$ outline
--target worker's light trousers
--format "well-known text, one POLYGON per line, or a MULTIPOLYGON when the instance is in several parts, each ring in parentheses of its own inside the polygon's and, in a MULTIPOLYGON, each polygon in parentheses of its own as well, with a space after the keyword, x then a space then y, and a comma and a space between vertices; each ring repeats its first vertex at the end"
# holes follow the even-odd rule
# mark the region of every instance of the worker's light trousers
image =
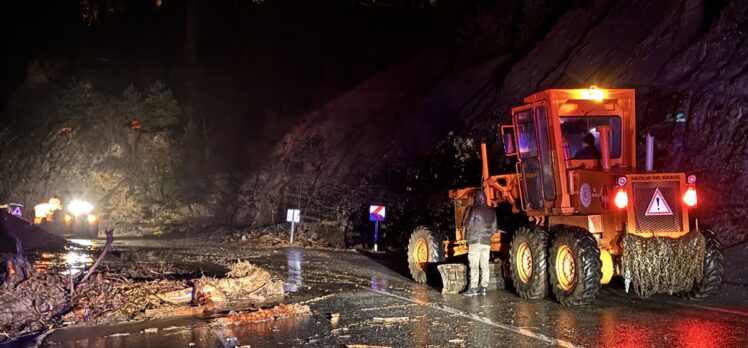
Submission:
POLYGON ((490 245, 480 244, 475 244, 469 244, 469 248, 468 257, 470 269, 470 288, 474 289, 479 286, 479 274, 480 276, 480 286, 488 289, 490 273, 489 267, 490 245))

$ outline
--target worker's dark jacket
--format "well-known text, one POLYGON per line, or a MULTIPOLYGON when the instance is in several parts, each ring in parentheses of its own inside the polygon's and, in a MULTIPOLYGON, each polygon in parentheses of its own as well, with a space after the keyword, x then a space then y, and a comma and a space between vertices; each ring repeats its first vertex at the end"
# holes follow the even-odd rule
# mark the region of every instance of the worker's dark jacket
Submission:
POLYGON ((490 240, 491 236, 497 229, 497 221, 496 214, 494 209, 486 205, 486 200, 485 193, 479 190, 474 197, 474 204, 470 209, 465 221, 466 227, 466 239, 468 240, 468 244, 477 244, 475 243, 490 245, 490 240))

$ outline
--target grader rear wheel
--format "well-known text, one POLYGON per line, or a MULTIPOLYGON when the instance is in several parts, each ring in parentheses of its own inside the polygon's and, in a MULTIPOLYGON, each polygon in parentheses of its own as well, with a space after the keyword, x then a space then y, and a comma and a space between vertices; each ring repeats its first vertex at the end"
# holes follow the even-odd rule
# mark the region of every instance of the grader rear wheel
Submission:
POLYGON ((717 238, 713 230, 706 228, 702 228, 701 231, 705 238, 705 250, 703 270, 703 275, 701 280, 695 284, 691 290, 679 293, 681 297, 693 300, 706 298, 715 295, 719 289, 723 278, 724 268, 724 256, 721 249, 721 244, 717 238))
POLYGON ((587 304, 593 300, 601 287, 602 270, 602 262, 600 258, 600 251, 593 235, 582 229, 570 227, 559 229, 554 236, 549 254, 551 269, 549 273, 552 290, 556 298, 562 305, 569 306, 587 304))
POLYGON ((513 284, 516 291, 522 298, 533 299, 542 298, 547 296, 547 240, 548 236, 546 232, 538 229, 532 230, 527 227, 521 227, 515 234, 511 243, 510 256, 510 273, 513 284))
POLYGON ((426 227, 417 227, 411 235, 408 245, 408 261, 410 273, 415 281, 419 283, 425 283, 428 279, 428 275, 429 265, 443 260, 443 241, 441 237, 426 227))

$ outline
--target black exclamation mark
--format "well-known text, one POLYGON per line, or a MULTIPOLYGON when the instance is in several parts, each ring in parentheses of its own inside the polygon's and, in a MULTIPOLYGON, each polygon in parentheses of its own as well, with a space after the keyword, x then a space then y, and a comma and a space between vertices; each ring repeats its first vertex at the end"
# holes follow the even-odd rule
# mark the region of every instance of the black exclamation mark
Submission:
POLYGON ((660 209, 659 207, 660 203, 660 198, 658 197, 656 197, 657 207, 658 212, 660 209))

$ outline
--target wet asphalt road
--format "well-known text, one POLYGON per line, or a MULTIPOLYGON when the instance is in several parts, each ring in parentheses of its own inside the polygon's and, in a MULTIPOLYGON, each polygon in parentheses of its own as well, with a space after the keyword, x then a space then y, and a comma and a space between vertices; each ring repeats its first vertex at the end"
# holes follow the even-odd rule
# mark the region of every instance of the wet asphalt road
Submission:
POLYGON ((494 289, 485 297, 466 298, 459 295, 443 295, 431 285, 414 283, 402 273, 407 271, 397 255, 289 248, 263 249, 246 248, 240 244, 198 248, 185 241, 130 240, 117 243, 117 249, 168 249, 189 261, 198 256, 207 264, 214 260, 241 258, 262 266, 284 280, 289 293, 282 302, 308 304, 313 311, 311 316, 226 328, 212 327, 205 318, 181 318, 105 327, 62 328, 38 340, 45 346, 81 347, 227 347, 247 345, 252 347, 295 346, 335 347, 355 344, 398 347, 490 347, 494 346, 533 347, 545 345, 575 346, 638 347, 684 346, 689 347, 748 347, 748 286, 728 283, 717 297, 699 302, 692 302, 665 295, 642 299, 626 294, 621 286, 605 286, 593 305, 568 308, 550 300, 525 300, 504 289, 494 289), (339 320, 331 319, 331 313, 339 313, 339 320), (146 329, 158 329, 156 333, 145 333, 146 329))

